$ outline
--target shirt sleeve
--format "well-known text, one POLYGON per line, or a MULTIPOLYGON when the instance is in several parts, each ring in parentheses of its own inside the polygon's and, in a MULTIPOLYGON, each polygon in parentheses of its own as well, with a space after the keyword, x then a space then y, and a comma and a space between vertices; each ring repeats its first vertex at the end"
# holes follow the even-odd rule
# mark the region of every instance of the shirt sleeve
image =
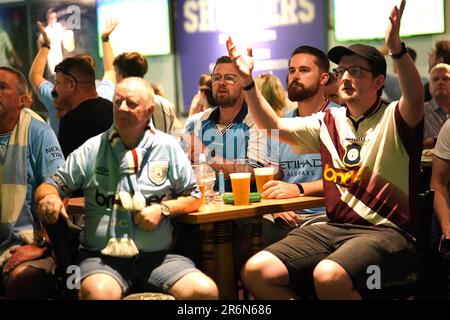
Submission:
POLYGON ((192 168, 190 162, 180 146, 175 143, 171 148, 171 152, 173 176, 174 181, 173 186, 174 194, 175 198, 179 196, 192 196, 196 198, 201 198, 201 194, 197 186, 197 185, 193 169, 192 168))
POLYGON ((59 128, 59 120, 57 117, 57 112, 54 106, 53 105, 53 99, 51 95, 51 93, 54 87, 53 83, 49 81, 45 80, 38 86, 37 93, 38 99, 43 103, 46 108, 48 112, 48 116, 50 120, 50 123, 55 132, 57 133, 59 128))
POLYGON ((288 127, 295 141, 291 146, 294 152, 302 154, 305 153, 316 153, 320 152, 320 135, 321 125, 320 125, 323 120, 324 112, 318 112, 308 117, 304 117, 284 118, 280 119, 283 127, 288 127))
POLYGON ((2 33, 4 34, 4 42, 5 46, 9 53, 12 52, 13 48, 13 46, 9 36, 6 32, 2 33))
POLYGON ((34 142, 32 145, 32 152, 35 156, 36 179, 37 184, 41 183, 46 179, 55 173, 58 168, 64 164, 64 157, 58 141, 55 134, 52 129, 48 127, 42 131, 34 138, 34 142))
POLYGON ((115 89, 115 85, 112 81, 108 80, 101 80, 96 87, 96 90, 99 96, 110 101, 113 101, 114 93, 115 89))
MULTIPOLYGON (((90 157, 97 155, 98 150, 94 150, 94 143, 86 143, 78 148, 69 155, 64 165, 59 168, 54 175, 46 179, 46 182, 56 187, 63 198, 68 197, 75 191, 82 189, 88 173, 92 171, 89 167, 92 162, 90 157)), ((91 142, 94 140, 87 140, 91 142)))

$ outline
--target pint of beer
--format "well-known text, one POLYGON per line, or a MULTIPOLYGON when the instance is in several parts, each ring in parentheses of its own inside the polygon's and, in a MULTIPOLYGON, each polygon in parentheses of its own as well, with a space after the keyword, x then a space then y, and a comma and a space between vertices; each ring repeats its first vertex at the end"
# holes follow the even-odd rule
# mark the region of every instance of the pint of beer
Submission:
POLYGON ((249 205, 250 187, 250 181, 251 173, 241 172, 243 173, 231 173, 230 175, 234 200, 234 205, 249 205))
POLYGON ((267 182, 271 180, 273 180, 274 174, 274 168, 272 167, 264 167, 262 168, 255 168, 254 170, 256 183, 257 185, 257 191, 262 194, 263 192, 263 185, 267 182))

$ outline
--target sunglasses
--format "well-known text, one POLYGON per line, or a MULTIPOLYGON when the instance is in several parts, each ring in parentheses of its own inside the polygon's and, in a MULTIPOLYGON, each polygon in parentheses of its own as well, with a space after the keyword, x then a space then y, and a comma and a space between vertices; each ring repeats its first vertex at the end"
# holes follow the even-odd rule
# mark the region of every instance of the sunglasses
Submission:
MULTIPOLYGON (((57 72, 59 71, 60 72, 68 76, 74 80, 77 84, 89 84, 93 82, 91 81, 80 81, 64 67, 59 64, 60 65, 56 65, 54 71, 57 72)), ((53 94, 52 95, 53 97, 53 94)))

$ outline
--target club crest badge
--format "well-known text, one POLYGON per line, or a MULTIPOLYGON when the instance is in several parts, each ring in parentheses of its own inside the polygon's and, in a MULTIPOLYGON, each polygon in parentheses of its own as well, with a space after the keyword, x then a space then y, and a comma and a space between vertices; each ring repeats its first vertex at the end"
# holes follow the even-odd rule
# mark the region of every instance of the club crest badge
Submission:
POLYGON ((345 156, 344 154, 343 162, 347 167, 351 167, 355 166, 359 164, 361 158, 360 154, 361 150, 361 146, 356 144, 350 144, 346 146, 345 156))
POLYGON ((167 179, 169 165, 169 161, 150 161, 148 167, 148 175, 151 182, 158 186, 162 185, 167 179))

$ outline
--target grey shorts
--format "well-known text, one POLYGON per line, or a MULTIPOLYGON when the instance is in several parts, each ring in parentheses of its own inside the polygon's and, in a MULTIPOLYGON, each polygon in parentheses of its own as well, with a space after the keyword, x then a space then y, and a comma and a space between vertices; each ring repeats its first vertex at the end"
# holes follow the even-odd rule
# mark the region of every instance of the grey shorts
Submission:
POLYGON ((120 258, 103 255, 99 252, 80 250, 79 259, 80 263, 81 279, 82 280, 91 275, 100 273, 112 276, 121 286, 125 295, 131 291, 153 291, 166 293, 171 286, 185 275, 192 272, 200 272, 189 258, 180 255, 172 254, 168 254, 166 251, 162 252, 142 253, 132 258, 120 258))
POLYGON ((370 294, 367 287, 367 280, 373 274, 369 272, 368 266, 379 266, 381 274, 382 282, 397 280, 411 271, 416 271, 418 267, 418 258, 413 240, 391 228, 380 228, 343 224, 326 223, 311 225, 295 229, 284 239, 270 246, 265 249, 279 258, 287 267, 292 285, 297 292, 308 295, 315 291, 312 274, 317 264, 324 259, 333 260, 345 269, 352 279, 354 288, 363 295, 370 294))

